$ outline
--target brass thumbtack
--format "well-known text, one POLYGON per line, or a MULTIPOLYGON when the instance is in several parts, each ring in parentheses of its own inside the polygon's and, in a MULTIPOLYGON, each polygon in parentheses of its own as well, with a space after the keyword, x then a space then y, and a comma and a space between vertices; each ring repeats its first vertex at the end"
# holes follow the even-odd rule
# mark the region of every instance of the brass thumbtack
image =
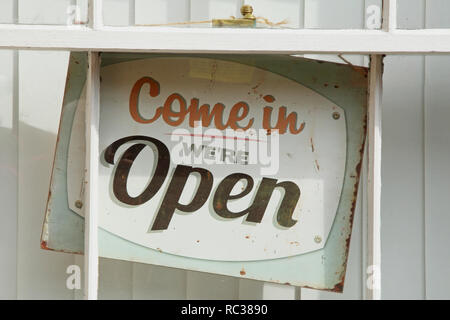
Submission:
POLYGON ((244 19, 248 19, 255 20, 256 18, 253 14, 253 7, 250 5, 243 5, 240 10, 242 15, 244 19))
POLYGON ((256 18, 253 14, 253 9, 251 5, 243 5, 240 10, 242 15, 242 18, 223 19, 213 19, 212 22, 213 27, 255 27, 256 25, 256 18))

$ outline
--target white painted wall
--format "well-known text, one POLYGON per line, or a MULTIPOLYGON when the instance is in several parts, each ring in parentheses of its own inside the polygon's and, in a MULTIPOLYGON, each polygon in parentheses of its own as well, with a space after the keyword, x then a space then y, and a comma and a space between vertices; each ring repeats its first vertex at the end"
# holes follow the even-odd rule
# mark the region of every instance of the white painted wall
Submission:
MULTIPOLYGON (((450 252, 447 247, 450 242, 450 216, 447 202, 450 192, 450 76, 450 55, 438 56, 390 56, 385 59, 384 94, 383 98, 382 227, 382 297, 386 299, 398 298, 417 299, 429 298, 450 299, 450 252)), ((0 195, 2 219, 0 226, 0 298, 7 299, 49 298, 76 299, 82 297, 82 290, 66 290, 66 268, 72 264, 83 265, 83 257, 40 250, 39 243, 62 100, 68 52, 4 51, 0 52, 0 195)), ((99 297, 105 299, 257 299, 266 298, 293 299, 299 296, 295 288, 214 275, 105 259, 100 259, 99 297)), ((208 19, 238 15, 242 0, 161 0, 157 1, 133 0, 105 0, 105 23, 113 25, 146 24, 208 19)), ((365 26, 365 10, 369 4, 379 4, 380 0, 251 0, 256 15, 265 17, 273 21, 289 20, 287 27, 328 28, 361 28, 365 26)), ((366 218, 364 188, 362 186, 356 212, 344 295, 305 289, 301 290, 301 299, 362 299, 364 294, 365 260, 365 228, 366 218)), ((1 0, 0 5, 0 22, 65 24, 67 19, 66 5, 84 4, 85 0, 45 0, 45 8, 30 0, 1 0)), ((450 27, 450 2, 444 0, 421 0, 399 0, 399 28, 450 27)), ((345 56, 354 64, 367 65, 367 57, 345 56)), ((320 58, 342 62, 337 56, 321 56, 320 58)))

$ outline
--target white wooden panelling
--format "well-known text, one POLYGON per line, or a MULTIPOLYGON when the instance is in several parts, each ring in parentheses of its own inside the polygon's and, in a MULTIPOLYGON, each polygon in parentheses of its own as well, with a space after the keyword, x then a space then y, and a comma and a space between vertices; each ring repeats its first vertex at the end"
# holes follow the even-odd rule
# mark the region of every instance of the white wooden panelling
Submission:
POLYGON ((296 288, 292 286, 288 286, 280 284, 272 283, 264 283, 263 287, 262 298, 265 300, 292 300, 296 299, 296 288))
POLYGON ((16 295, 16 282, 17 276, 16 272, 17 268, 16 262, 17 258, 17 174, 18 170, 17 130, 17 98, 16 94, 17 84, 17 52, 12 50, 0 50, 0 145, 2 150, 0 154, 0 203, 2 203, 2 222, 0 226, 0 244, 0 299, 15 299, 16 295))
MULTIPOLYGON (((449 230, 450 220, 448 201, 450 193, 450 171, 449 167, 450 159, 450 128, 449 124, 450 114, 450 56, 426 56, 425 61, 425 116, 425 208, 426 212, 425 219, 425 255, 426 299, 450 299, 450 251, 448 247, 450 240, 450 234, 449 230)), ((435 0, 426 2, 426 14, 425 19, 426 27, 432 28, 437 26, 449 28, 450 24, 448 17, 450 10, 450 2, 441 0, 435 0)))
POLYGON ((73 293, 66 288, 66 269, 68 265, 73 264, 74 260, 72 255, 41 250, 39 245, 43 219, 43 214, 45 210, 53 158, 66 74, 66 67, 69 53, 61 52, 39 52, 27 51, 19 53, 19 98, 18 148, 19 152, 18 161, 18 192, 17 269, 18 279, 17 286, 18 298, 23 299, 39 298, 44 299, 73 299, 73 293))
POLYGON ((401 298, 408 299, 424 299, 424 236, 423 157, 423 80, 424 57, 389 56, 385 60, 383 111, 382 188, 382 288, 382 298, 387 299, 401 298), (408 76, 404 76, 406 69, 408 76))
POLYGON ((132 279, 132 291, 133 299, 165 299, 169 300, 174 299, 186 299, 187 289, 187 279, 185 270, 169 268, 157 266, 150 266, 145 264, 133 263, 132 268, 133 272, 132 279))
POLYGON ((111 26, 125 26, 134 25, 134 13, 135 15, 134 0, 103 0, 103 21, 104 25, 111 26))
POLYGON ((193 299, 207 300, 214 299, 232 299, 230 300, 238 299, 239 295, 239 281, 235 278, 224 276, 220 276, 212 274, 191 271, 187 271, 187 284, 186 286, 187 290, 186 299, 193 299))
POLYGON ((106 300, 117 299, 133 299, 133 280, 132 282, 133 267, 131 262, 100 258, 99 261, 99 293, 98 298, 106 300))
MULTIPOLYGON (((21 51, 18 57, 18 117, 17 121, 18 131, 18 145, 17 244, 17 298, 22 299, 38 298, 43 299, 73 299, 73 292, 66 288, 66 270, 68 266, 74 263, 74 256, 42 250, 39 245, 43 219, 43 214, 45 210, 54 151, 66 76, 68 57, 68 52, 43 52, 21 51)), ((51 6, 43 9, 34 2, 20 0, 19 7, 18 23, 28 23, 33 20, 45 23, 54 23, 64 21, 66 12, 60 5, 51 6)))
POLYGON ((135 16, 136 24, 162 24, 172 22, 185 22, 189 21, 189 0, 154 0, 150 1, 142 0, 135 0, 135 16))
POLYGON ((449 275, 450 265, 450 251, 448 247, 450 240, 450 218, 448 201, 450 193, 450 149, 449 145, 450 137, 450 96, 449 92, 450 84, 450 56, 439 56, 437 57, 426 57, 425 114, 425 208, 426 212, 425 221, 425 247, 426 263, 425 267, 426 275, 426 297, 430 299, 450 299, 450 279, 449 275))
POLYGON ((346 0, 342 1, 328 0, 305 0, 305 28, 312 29, 353 29, 362 28, 363 24, 365 7, 363 0, 346 0))
POLYGON ((223 276, 191 271, 187 271, 186 278, 186 299, 237 299, 239 295, 239 279, 233 277, 223 276))
POLYGON ((38 0, 40 1, 32 0, 15 0, 19 2, 18 3, 19 23, 24 24, 48 24, 65 25, 67 24, 68 10, 69 6, 73 5, 71 0, 38 0))
MULTIPOLYGON (((0 299, 15 299, 17 295, 16 289, 17 275, 17 183, 18 164, 17 135, 17 51, 13 50, 0 50, 0 145, 2 149, 0 153, 0 203, 2 203, 2 222, 0 226, 0 265, 0 299)), ((15 17, 14 4, 12 0, 8 0, 3 2, 0 6, 0 22, 14 22, 15 17)))
POLYGON ((15 12, 17 8, 17 5, 16 0, 3 0, 0 5, 0 23, 15 23, 16 21, 16 16, 15 12))
MULTIPOLYGON (((240 8, 243 0, 190 0, 190 17, 191 21, 199 21, 215 19, 222 18, 230 18, 230 16, 241 17, 240 8)), ((210 27, 210 24, 203 25, 209 27, 210 27)))
POLYGON ((397 29, 420 29, 425 27, 425 0, 397 0, 397 29))
POLYGON ((245 3, 253 6, 255 17, 263 17, 269 19, 273 23, 277 23, 286 20, 286 24, 281 25, 281 27, 286 28, 303 28, 304 22, 304 17, 303 12, 305 4, 304 1, 306 0, 280 0, 276 1, 272 0, 246 0, 245 3))
POLYGON ((265 283, 260 281, 244 279, 240 279, 239 282, 239 291, 238 298, 242 300, 259 300, 263 299, 263 293, 264 285, 265 283))
MULTIPOLYGON (((425 299, 424 206, 424 131, 423 120, 424 108, 423 104, 424 94, 424 56, 387 56, 385 60, 383 107, 382 186, 382 251, 382 299, 425 299)), ((398 28, 424 28, 424 0, 403 0, 398 3, 400 15, 398 22, 398 28)))
MULTIPOLYGON (((385 61, 383 108, 382 211, 382 298, 449 298, 450 276, 450 255, 446 245, 450 242, 447 198, 450 190, 449 151, 450 130, 448 124, 449 115, 450 56, 388 56, 385 61)), ((68 53, 21 51, 18 60, 19 72, 14 76, 14 53, 0 50, 0 84, 1 96, 0 141, 7 152, 0 154, 0 175, 16 173, 0 184, 0 190, 9 196, 3 203, 1 233, 0 252, 3 258, 0 263, 0 298, 82 298, 81 290, 71 291, 65 288, 67 266, 75 263, 82 267, 84 257, 44 251, 39 248, 39 239, 47 193, 62 99, 68 53)), ((174 269, 100 259, 100 298, 133 298, 137 299, 194 298, 256 299, 267 298, 272 293, 281 298, 286 292, 266 291, 270 287, 261 282, 216 276, 174 269)), ((346 282, 343 295, 333 293, 302 289, 302 299, 361 298, 364 287, 362 278, 365 274, 362 229, 365 217, 357 206, 346 282)), ((315 9, 305 18, 305 25, 339 28, 346 25, 362 26, 365 8, 353 1, 339 1, 339 7, 333 7, 334 0, 319 0, 328 4, 321 8, 315 0, 315 9), (353 5, 347 8, 347 2, 353 5)), ((21 23, 65 23, 65 0, 43 10, 35 0, 19 0, 21 23)), ((194 20, 200 20, 239 14, 240 0, 204 1, 192 0, 189 12, 177 13, 194 20)), ((425 24, 425 0, 398 0, 398 28, 413 29, 425 24)), ((428 0, 426 7, 426 27, 449 27, 448 15, 450 4, 447 0, 428 0)), ((0 22, 13 22, 17 18, 9 14, 6 20, 2 20, 11 9, 11 0, 1 0, 0 5, 0 22)), ((128 24, 132 23, 132 11, 123 6, 111 23, 128 17, 128 24)), ((271 14, 269 9, 266 18, 276 21, 280 13, 271 14)), ((263 15, 258 11, 264 9, 255 1, 255 15, 263 15)), ((365 0, 366 5, 377 0, 365 0)), ((276 6, 278 1, 274 1, 270 5, 276 6)))
POLYGON ((450 18, 449 20, 450 12, 450 5, 448 0, 426 0, 425 8, 426 6, 426 28, 450 28, 450 18))

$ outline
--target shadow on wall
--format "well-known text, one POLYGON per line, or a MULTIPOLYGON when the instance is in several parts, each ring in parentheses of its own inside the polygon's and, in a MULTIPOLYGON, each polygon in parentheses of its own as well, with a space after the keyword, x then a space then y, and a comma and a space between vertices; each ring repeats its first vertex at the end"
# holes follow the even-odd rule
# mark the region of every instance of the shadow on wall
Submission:
POLYGON ((17 166, 17 136, 12 128, 8 128, 0 127, 0 197, 1 209, 0 209, 2 221, 0 224, 0 271, 0 299, 16 299, 16 262, 17 258, 16 249, 17 243, 16 239, 17 221, 17 181, 18 177, 17 166))
POLYGON ((49 252, 40 249, 40 239, 48 193, 51 170, 56 139, 56 135, 31 126, 23 122, 19 122, 19 132, 20 140, 10 129, 0 128, 0 143, 3 151, 1 155, 0 171, 2 202, 2 210, 9 220, 2 224, 0 251, 7 259, 1 259, 0 268, 9 280, 9 286, 4 286, 0 282, 0 296, 23 299, 74 299, 73 291, 66 288, 66 270, 68 266, 74 263, 74 255, 49 252), (15 164, 11 161, 4 161, 8 157, 15 157, 15 164))

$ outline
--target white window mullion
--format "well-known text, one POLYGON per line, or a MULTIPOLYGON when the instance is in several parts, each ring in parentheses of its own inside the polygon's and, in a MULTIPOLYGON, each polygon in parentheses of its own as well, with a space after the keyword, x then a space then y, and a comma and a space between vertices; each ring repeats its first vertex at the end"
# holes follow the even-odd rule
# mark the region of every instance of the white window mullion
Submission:
MULTIPOLYGON (((98 52, 88 51, 88 69, 86 85, 87 94, 86 103, 86 153, 85 157, 87 182, 86 180, 85 207, 85 241, 84 256, 85 278, 85 299, 90 300, 97 300, 98 296, 99 257, 98 248, 98 181, 99 169, 98 165, 99 151, 99 128, 100 106, 100 55, 98 52)), ((94 30, 98 30, 103 26, 102 19, 102 0, 89 0, 89 25, 94 30)))
POLYGON ((99 134, 100 84, 100 58, 98 53, 94 52, 89 52, 88 57, 88 73, 86 85, 87 86, 86 111, 86 153, 85 157, 86 169, 85 208, 85 250, 84 255, 85 277, 85 299, 92 300, 97 300, 98 282, 98 183, 99 134))
POLYGON ((390 32, 395 31, 397 27, 397 0, 383 0, 383 19, 382 26, 384 31, 390 32))
POLYGON ((89 25, 92 29, 96 30, 100 30, 103 26, 103 0, 89 0, 88 7, 88 13, 89 25))

